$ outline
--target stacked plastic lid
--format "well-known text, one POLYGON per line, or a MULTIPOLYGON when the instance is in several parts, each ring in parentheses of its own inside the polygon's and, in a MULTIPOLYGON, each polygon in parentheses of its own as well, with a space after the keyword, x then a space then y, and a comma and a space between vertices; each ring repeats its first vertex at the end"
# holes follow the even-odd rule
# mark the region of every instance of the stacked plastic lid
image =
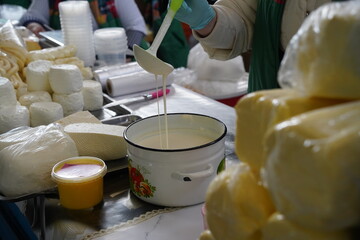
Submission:
POLYGON ((65 1, 59 3, 60 21, 65 45, 72 44, 77 47, 77 57, 84 61, 85 66, 93 66, 95 59, 95 50, 94 45, 93 30, 91 18, 92 17, 91 12, 88 1, 65 1))
POLYGON ((124 28, 118 27, 107 28, 99 29, 94 32, 94 36, 95 50, 98 60, 103 61, 107 64, 105 65, 124 64, 125 62, 126 53, 127 47, 127 38, 126 33, 124 28))

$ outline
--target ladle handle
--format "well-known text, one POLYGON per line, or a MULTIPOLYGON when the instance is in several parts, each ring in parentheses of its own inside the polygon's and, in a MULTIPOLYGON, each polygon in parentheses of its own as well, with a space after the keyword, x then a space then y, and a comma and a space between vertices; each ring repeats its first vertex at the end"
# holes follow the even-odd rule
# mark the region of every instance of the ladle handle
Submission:
POLYGON ((176 13, 171 9, 169 8, 167 13, 162 23, 158 32, 157 33, 153 42, 148 50, 150 51, 152 55, 156 56, 157 51, 163 39, 167 32, 176 13))

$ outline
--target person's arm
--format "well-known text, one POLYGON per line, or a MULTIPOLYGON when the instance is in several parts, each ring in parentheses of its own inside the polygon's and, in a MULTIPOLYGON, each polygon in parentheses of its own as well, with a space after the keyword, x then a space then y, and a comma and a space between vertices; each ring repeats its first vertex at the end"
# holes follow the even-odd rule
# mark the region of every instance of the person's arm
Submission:
POLYGON ((122 24, 125 29, 128 40, 128 44, 131 48, 135 44, 139 45, 142 40, 146 34, 146 26, 145 21, 135 1, 133 0, 115 0, 115 6, 117 10, 122 24))
POLYGON ((212 58, 223 60, 233 58, 249 50, 251 46, 253 27, 255 21, 257 2, 257 0, 219 0, 214 4, 210 6, 206 0, 184 0, 183 4, 177 13, 175 17, 177 19, 188 24, 193 30, 194 37, 200 42, 204 49, 209 55, 212 58))
POLYGON ((38 35, 39 32, 45 31, 44 25, 48 25, 49 23, 49 7, 48 0, 33 0, 31 4, 26 12, 21 18, 19 21, 20 25, 27 27, 30 31, 37 35, 38 35))

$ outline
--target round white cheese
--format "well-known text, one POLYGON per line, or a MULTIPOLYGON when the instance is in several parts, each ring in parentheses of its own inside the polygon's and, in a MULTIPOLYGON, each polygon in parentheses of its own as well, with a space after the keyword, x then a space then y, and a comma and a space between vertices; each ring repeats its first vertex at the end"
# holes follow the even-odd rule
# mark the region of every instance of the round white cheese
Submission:
POLYGON ((15 106, 17 103, 16 93, 12 84, 9 79, 2 77, 0 77, 0 107, 15 106))
POLYGON ((26 71, 26 81, 28 86, 28 91, 46 91, 51 93, 52 91, 50 86, 48 77, 49 75, 49 71, 52 64, 52 62, 45 60, 38 60, 30 62, 27 66, 26 71))
POLYGON ((24 106, 18 105, 14 105, 16 106, 11 106, 0 108, 0 134, 4 133, 8 131, 17 127, 24 126, 30 126, 30 119, 29 110, 24 106))
POLYGON ((54 93, 61 94, 68 94, 81 91, 81 90, 83 86, 83 78, 80 70, 76 65, 68 64, 58 64, 60 65, 55 65, 51 66, 49 73, 49 79, 50 85, 54 93))
POLYGON ((84 104, 83 97, 81 92, 74 92, 76 93, 67 94, 63 94, 53 93, 53 101, 58 103, 62 105, 64 116, 67 116, 73 113, 78 112, 83 110, 84 104))
POLYGON ((99 82, 92 80, 84 80, 83 83, 82 93, 84 101, 84 110, 89 110, 89 111, 101 109, 103 105, 103 101, 102 88, 101 84, 99 82))
POLYGON ((44 91, 36 91, 34 92, 29 92, 21 96, 19 99, 20 104, 29 108, 32 103, 39 102, 52 102, 52 100, 51 96, 48 92, 44 91))
POLYGON ((62 107, 59 103, 53 102, 36 102, 32 104, 31 104, 29 109, 30 113, 30 127, 34 127, 42 125, 46 125, 54 122, 62 118, 63 118, 63 111, 62 107))

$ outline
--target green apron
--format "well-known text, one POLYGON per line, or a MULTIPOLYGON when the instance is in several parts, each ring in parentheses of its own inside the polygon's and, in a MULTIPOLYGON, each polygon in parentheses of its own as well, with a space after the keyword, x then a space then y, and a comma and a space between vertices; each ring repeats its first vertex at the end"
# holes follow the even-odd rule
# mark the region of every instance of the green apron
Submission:
POLYGON ((31 0, 2 0, 1 2, 0 0, 0 4, 5 4, 16 5, 24 7, 26 9, 30 6, 31 2, 31 0))
POLYGON ((285 1, 277 0, 259 0, 257 10, 254 31, 252 50, 252 54, 250 64, 248 90, 248 92, 252 92, 263 89, 270 89, 279 87, 277 80, 277 74, 280 64, 282 56, 280 48, 280 33, 282 16, 285 4, 285 1))

